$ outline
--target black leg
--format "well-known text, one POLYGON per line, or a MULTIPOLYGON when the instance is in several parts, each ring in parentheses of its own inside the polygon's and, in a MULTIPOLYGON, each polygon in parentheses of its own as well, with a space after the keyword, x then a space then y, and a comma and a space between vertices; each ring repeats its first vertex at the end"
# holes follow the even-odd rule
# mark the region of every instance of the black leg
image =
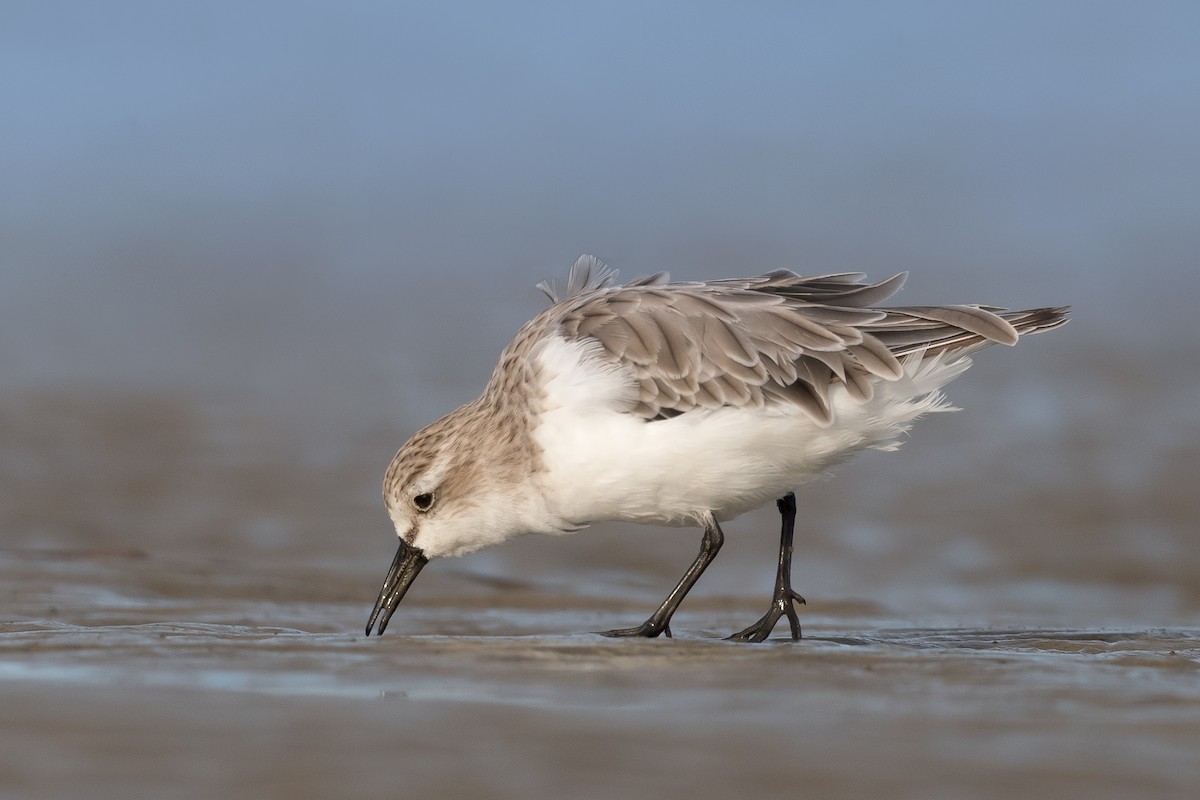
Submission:
POLYGON ((762 642, 768 637, 782 615, 786 615, 790 625, 792 640, 801 639, 801 630, 794 602, 805 603, 805 599, 791 588, 791 564, 793 552, 793 541, 796 507, 794 494, 790 492, 777 502, 782 520, 778 570, 770 609, 760 620, 727 638, 732 640, 754 642, 762 642))
POLYGON ((652 638, 664 633, 670 638, 669 621, 683 599, 719 551, 724 541, 723 532, 714 517, 708 516, 699 554, 675 587, 655 612, 642 624, 633 628, 619 629, 603 632, 604 636, 617 637, 640 636, 652 638))

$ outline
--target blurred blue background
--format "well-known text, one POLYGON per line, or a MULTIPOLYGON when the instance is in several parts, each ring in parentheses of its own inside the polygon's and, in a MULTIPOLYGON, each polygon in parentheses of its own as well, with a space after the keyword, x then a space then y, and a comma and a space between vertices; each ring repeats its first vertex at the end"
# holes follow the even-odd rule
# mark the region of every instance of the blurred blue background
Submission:
POLYGON ((915 271, 906 299, 983 301, 1007 305, 1074 302, 1109 344, 1189 332, 1200 237, 1200 60, 1194 48, 1200 8, 1191 3, 616 3, 7 3, 0 12, 2 227, 0 343, 6 383, 67 379, 196 386, 324 382, 328 353, 429 363, 409 346, 455 333, 410 322, 429 307, 419 296, 439 283, 461 310, 438 316, 506 336, 522 318, 481 310, 485 298, 525 296, 536 279, 563 271, 580 251, 595 252, 630 275, 665 268, 685 278, 743 274, 785 265, 802 270, 915 271))
MULTIPOLYGON (((564 272, 580 252, 593 252, 630 276, 665 269, 684 279, 753 274, 782 266, 804 271, 913 272, 902 301, 1075 306, 1073 325, 1010 352, 989 351, 951 396, 972 411, 944 423, 906 467, 932 490, 961 481, 966 519, 1021 505, 1039 487, 1061 497, 1076 493, 1081 530, 1117 526, 1118 555, 1159 537, 1162 565, 1189 551, 1195 473, 1200 227, 1200 5, 1186 2, 840 3, 6 3, 0 7, 0 361, 6 412, 8 533, 16 543, 126 542, 234 543, 380 554, 389 539, 376 487, 387 460, 410 432, 479 392, 504 341, 542 305, 533 283, 564 272)), ((884 466, 887 488, 858 497, 855 509, 895 507, 905 467, 884 466)), ((880 546, 868 531, 893 524, 879 519, 858 528, 864 552, 880 546)))

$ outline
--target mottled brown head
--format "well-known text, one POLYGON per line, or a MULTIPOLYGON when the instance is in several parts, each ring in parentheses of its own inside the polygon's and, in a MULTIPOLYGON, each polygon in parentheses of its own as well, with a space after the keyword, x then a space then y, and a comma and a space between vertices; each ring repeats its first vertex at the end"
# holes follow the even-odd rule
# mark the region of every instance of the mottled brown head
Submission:
POLYGON ((386 473, 383 488, 384 500, 398 536, 411 545, 421 547, 417 540, 423 529, 436 524, 471 502, 470 486, 476 480, 479 469, 478 449, 468 441, 463 428, 463 418, 467 416, 465 407, 417 432, 400 450, 393 459, 386 473))
POLYGON ((397 453, 387 471, 383 487, 384 500, 398 536, 407 543, 422 550, 430 558, 465 554, 539 527, 532 527, 528 510, 541 502, 531 481, 532 453, 523 415, 512 415, 486 395, 421 430, 397 453))

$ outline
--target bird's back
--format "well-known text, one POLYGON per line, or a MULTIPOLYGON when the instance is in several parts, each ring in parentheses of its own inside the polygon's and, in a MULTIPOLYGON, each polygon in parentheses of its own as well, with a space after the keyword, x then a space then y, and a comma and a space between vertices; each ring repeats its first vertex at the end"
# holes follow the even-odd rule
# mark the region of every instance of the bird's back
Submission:
POLYGON ((1060 326, 1067 321, 1067 308, 1044 308, 1020 311, 977 305, 879 307, 904 284, 905 273, 872 284, 859 272, 806 277, 782 270, 755 278, 669 284, 664 273, 613 286, 614 273, 588 255, 575 262, 564 298, 546 283, 540 286, 556 302, 528 326, 533 338, 552 335, 573 342, 598 344, 597 357, 628 371, 637 385, 637 399, 629 412, 648 420, 659 420, 702 409, 796 405, 820 424, 832 423, 831 392, 841 387, 856 399, 868 400, 879 383, 902 378, 901 358, 915 354, 951 361, 992 343, 1015 344, 1019 337, 1060 326))

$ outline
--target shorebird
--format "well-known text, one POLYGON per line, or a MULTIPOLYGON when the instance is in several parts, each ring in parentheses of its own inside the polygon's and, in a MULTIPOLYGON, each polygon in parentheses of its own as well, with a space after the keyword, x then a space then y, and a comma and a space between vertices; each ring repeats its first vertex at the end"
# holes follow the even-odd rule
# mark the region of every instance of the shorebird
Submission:
POLYGON ((804 277, 782 269, 755 278, 671 283, 664 272, 617 285, 616 273, 591 256, 579 257, 565 285, 539 283, 552 304, 524 325, 504 350, 482 396, 419 431, 397 452, 386 473, 382 492, 400 544, 365 629, 382 634, 404 594, 430 559, 467 554, 526 533, 569 534, 601 520, 704 528, 700 552, 662 604, 641 625, 604 632, 610 636, 671 636, 670 618, 718 552, 725 538, 720 523, 775 500, 782 518, 777 575, 770 605, 765 616, 729 638, 757 642, 767 639, 781 617, 787 616, 793 641, 802 637, 790 575, 796 506, 792 490, 862 449, 894 450, 914 421, 926 413, 951 410, 940 389, 971 366, 970 353, 993 343, 1016 345, 1018 338, 1066 323, 1068 307, 1014 311, 978 305, 877 307, 901 288, 905 273, 871 284, 861 272, 804 277))

